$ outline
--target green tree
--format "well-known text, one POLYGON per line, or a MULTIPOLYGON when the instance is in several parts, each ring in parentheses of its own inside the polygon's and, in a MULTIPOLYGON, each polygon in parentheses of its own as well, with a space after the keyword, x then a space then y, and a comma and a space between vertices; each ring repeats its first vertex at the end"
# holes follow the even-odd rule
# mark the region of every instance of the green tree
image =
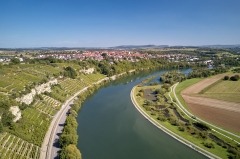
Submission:
POLYGON ((10 111, 6 110, 2 113, 2 120, 1 118, 3 126, 11 126, 12 121, 14 117, 14 115, 12 115, 12 113, 10 111))
POLYGON ((70 109, 70 113, 72 116, 76 118, 78 115, 76 111, 72 109, 70 109))
POLYGON ((63 134, 76 134, 76 130, 77 126, 74 126, 70 124, 68 124, 64 126, 63 134))
POLYGON ((106 62, 101 62, 99 65, 99 67, 101 71, 101 73, 106 75, 109 76, 111 75, 110 71, 111 73, 111 69, 110 64, 109 64, 106 62))
POLYGON ((64 76, 69 77, 75 79, 77 75, 77 72, 71 67, 69 66, 65 68, 64 76))
POLYGON ((62 134, 60 138, 60 144, 62 147, 66 147, 67 145, 72 144, 76 145, 77 144, 78 136, 79 135, 73 134, 62 134))
MULTIPOLYGON (((74 128, 77 128, 78 124, 75 117, 71 114, 70 114, 67 118, 65 124, 66 125, 68 125, 74 128)), ((69 112, 71 113, 71 111, 69 112)))
POLYGON ((21 61, 17 58, 12 58, 11 61, 13 64, 19 64, 20 62, 21 61))
POLYGON ((82 158, 81 155, 80 151, 79 151, 75 145, 71 144, 67 146, 63 149, 62 150, 60 156, 61 159, 80 159, 82 158))

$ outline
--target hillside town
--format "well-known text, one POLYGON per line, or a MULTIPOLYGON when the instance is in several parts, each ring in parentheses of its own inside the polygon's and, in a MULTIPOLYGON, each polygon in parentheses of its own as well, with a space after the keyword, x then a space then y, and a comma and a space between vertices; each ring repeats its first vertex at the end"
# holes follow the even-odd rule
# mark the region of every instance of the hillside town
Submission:
MULTIPOLYGON (((78 52, 80 51, 75 51, 76 53, 70 52, 72 53, 48 53, 40 54, 35 57, 30 57, 36 59, 52 58, 66 60, 78 60, 82 61, 87 60, 93 60, 102 61, 107 59, 107 60, 111 62, 116 61, 128 60, 132 62, 138 62, 140 58, 141 59, 145 59, 162 58, 169 61, 170 62, 179 62, 183 61, 194 62, 200 62, 206 65, 213 65, 213 61, 209 60, 201 61, 198 56, 195 56, 187 54, 182 53, 176 54, 170 54, 172 53, 166 54, 150 54, 146 52, 145 53, 141 53, 132 51, 111 51, 105 50, 107 51, 85 51, 81 53, 78 52)), ((10 62, 12 58, 18 58, 20 62, 24 62, 24 58, 15 56, 16 57, 2 57, 0 58, 0 62, 4 62, 6 63, 10 62)))
POLYGON ((111 59, 114 61, 123 61, 121 60, 137 61, 137 59, 146 58, 144 59, 159 58, 163 58, 167 60, 176 61, 186 59, 190 61, 198 60, 197 56, 192 56, 185 54, 157 54, 153 55, 148 53, 147 52, 142 54, 138 52, 128 51, 86 51, 80 54, 76 53, 77 54, 44 54, 38 55, 37 59, 38 58, 44 58, 51 57, 59 59, 70 60, 81 60, 79 61, 88 60, 96 60, 101 61, 107 58, 111 59))

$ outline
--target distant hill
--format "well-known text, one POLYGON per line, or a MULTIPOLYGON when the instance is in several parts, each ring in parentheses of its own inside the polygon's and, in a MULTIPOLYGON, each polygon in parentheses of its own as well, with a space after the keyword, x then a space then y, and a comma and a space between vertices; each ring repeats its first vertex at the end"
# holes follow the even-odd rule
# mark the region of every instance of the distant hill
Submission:
POLYGON ((74 49, 78 50, 101 49, 139 49, 156 48, 173 48, 177 49, 188 48, 239 48, 240 46, 240 44, 232 45, 220 45, 216 44, 218 45, 194 45, 196 46, 192 45, 175 45, 171 46, 167 45, 122 45, 110 47, 32 47, 26 48, 28 47, 20 48, 0 48, 0 50, 67 50, 74 49))
POLYGON ((170 46, 166 45, 122 45, 120 46, 111 47, 109 48, 122 49, 135 49, 138 48, 136 49, 145 48, 165 48, 170 46))
POLYGON ((199 47, 205 47, 210 48, 208 47, 213 48, 231 48, 240 47, 240 44, 235 44, 237 45, 204 45, 199 47))

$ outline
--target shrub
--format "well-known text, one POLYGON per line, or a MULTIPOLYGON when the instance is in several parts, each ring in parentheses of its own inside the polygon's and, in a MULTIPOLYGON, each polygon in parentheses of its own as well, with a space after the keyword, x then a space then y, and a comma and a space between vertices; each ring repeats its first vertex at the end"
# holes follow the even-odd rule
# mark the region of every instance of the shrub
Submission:
POLYGON ((230 79, 232 81, 238 81, 239 79, 239 75, 234 75, 236 76, 231 76, 230 79))
POLYGON ((158 82, 151 82, 150 84, 151 86, 158 85, 158 82))
POLYGON ((167 121, 166 120, 166 119, 163 115, 159 115, 157 119, 163 122, 167 121))
POLYGON ((223 80, 224 79, 225 80, 229 80, 229 76, 224 76, 223 80))
POLYGON ((230 148, 229 147, 228 152, 233 154, 236 155, 238 154, 238 150, 234 148, 230 148))
POLYGON ((143 94, 142 91, 141 93, 140 91, 137 95, 137 96, 141 96, 142 98, 143 94))
POLYGON ((21 61, 17 58, 12 58, 11 61, 13 64, 19 64, 20 62, 21 61))
POLYGON ((178 130, 184 132, 185 130, 186 129, 182 126, 180 126, 179 125, 178 130))
POLYGON ((28 106, 28 105, 23 102, 23 104, 22 102, 19 106, 19 109, 22 110, 26 109, 28 106))
POLYGON ((202 123, 197 122, 197 123, 194 124, 198 127, 199 127, 204 130, 210 130, 210 128, 206 125, 202 123))
POLYGON ((210 142, 205 142, 203 143, 205 147, 210 148, 214 148, 214 144, 210 142))
POLYGON ((199 133, 199 136, 203 139, 207 139, 208 135, 209 134, 205 131, 203 131, 199 133))
POLYGON ((175 126, 179 126, 179 121, 174 118, 170 118, 170 121, 169 121, 171 125, 175 126))
POLYGON ((155 116, 157 114, 153 111, 152 110, 151 115, 155 116))

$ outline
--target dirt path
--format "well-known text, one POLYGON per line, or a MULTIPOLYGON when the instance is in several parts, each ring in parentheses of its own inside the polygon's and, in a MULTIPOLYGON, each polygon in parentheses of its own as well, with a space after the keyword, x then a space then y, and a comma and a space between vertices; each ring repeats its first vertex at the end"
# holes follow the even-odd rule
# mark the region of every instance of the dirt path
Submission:
POLYGON ((222 74, 214 77, 205 79, 187 88, 182 91, 181 94, 187 105, 192 113, 199 117, 219 126, 223 127, 236 132, 240 132, 240 103, 231 102, 214 99, 201 97, 195 95, 208 86, 212 84, 225 76, 227 74, 222 74))

